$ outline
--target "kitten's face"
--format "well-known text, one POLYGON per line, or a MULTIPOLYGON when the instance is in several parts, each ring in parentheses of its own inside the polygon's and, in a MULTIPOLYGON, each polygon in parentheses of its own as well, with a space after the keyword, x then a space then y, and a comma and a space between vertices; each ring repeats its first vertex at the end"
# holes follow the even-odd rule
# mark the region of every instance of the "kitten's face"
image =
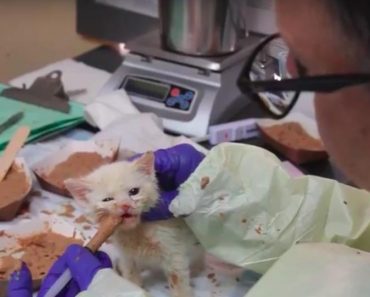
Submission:
POLYGON ((87 207, 98 215, 108 212, 123 218, 122 228, 126 230, 135 228, 141 221, 141 214, 154 206, 158 200, 158 192, 156 179, 154 169, 154 157, 152 153, 147 153, 137 160, 133 162, 119 162, 103 166, 84 178, 76 179, 70 179, 65 181, 66 187, 80 204, 87 207))

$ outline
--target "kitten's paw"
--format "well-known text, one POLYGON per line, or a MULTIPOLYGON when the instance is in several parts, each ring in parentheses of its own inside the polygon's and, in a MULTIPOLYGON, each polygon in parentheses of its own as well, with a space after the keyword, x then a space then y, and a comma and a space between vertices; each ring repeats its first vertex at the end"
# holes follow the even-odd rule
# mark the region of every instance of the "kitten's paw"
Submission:
POLYGON ((168 274, 168 281, 171 292, 171 297, 192 297, 193 295, 192 289, 190 283, 189 275, 188 273, 184 273, 180 274, 176 272, 173 272, 168 274))

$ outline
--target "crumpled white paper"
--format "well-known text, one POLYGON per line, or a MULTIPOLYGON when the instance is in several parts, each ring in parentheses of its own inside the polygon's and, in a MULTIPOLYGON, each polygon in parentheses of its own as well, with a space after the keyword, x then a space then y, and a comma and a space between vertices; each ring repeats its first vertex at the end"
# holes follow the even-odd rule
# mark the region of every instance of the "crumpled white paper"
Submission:
POLYGON ((124 90, 120 89, 107 94, 102 95, 98 97, 91 103, 85 107, 85 118, 91 125, 97 127, 102 131, 95 136, 96 139, 109 138, 117 138, 121 139, 120 150, 128 150, 139 153, 166 148, 183 143, 187 143, 192 145, 202 152, 207 153, 208 151, 188 138, 183 136, 177 137, 165 134, 161 119, 153 113, 141 113, 133 104, 129 96, 124 90))
POLYGON ((77 295, 77 297, 100 297, 104 296, 111 297, 149 297, 149 294, 142 289, 136 285, 122 278, 115 273, 110 269, 103 269, 98 271, 93 280, 86 291, 84 291, 77 295))
POLYGON ((207 153, 207 150, 187 138, 182 136, 178 137, 171 136, 164 133, 162 128, 161 121, 158 117, 153 114, 147 113, 132 115, 127 115, 114 122, 103 130, 94 136, 95 139, 120 138, 121 140, 120 150, 128 150, 139 153, 167 148, 178 144, 185 143, 190 144, 203 153, 207 153))
POLYGON ((124 120, 126 115, 138 114, 140 113, 136 107, 132 104, 130 99, 126 92, 122 89, 119 89, 108 94, 97 97, 94 101, 85 107, 85 118, 88 123, 95 127, 97 127, 102 130, 114 122, 121 118, 124 120))
POLYGON ((370 295, 370 254, 338 244, 315 243, 313 244, 300 244, 293 247, 277 261, 275 265, 271 268, 249 292, 245 297, 269 297, 273 296, 294 297, 300 296, 309 297, 366 297, 370 295))

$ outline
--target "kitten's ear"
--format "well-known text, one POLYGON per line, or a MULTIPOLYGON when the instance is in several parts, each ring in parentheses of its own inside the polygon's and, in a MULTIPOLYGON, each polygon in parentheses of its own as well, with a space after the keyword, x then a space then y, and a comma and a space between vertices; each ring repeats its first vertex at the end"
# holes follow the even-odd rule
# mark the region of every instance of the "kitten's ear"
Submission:
POLYGON ((81 178, 80 179, 76 178, 71 178, 64 181, 64 184, 66 188, 76 200, 79 203, 83 206, 85 206, 88 204, 87 193, 88 195, 91 191, 90 184, 85 180, 81 178))
POLYGON ((140 171, 148 175, 150 175, 154 174, 154 164, 155 158, 153 153, 152 152, 148 152, 144 154, 140 157, 140 158, 136 160, 135 165, 140 171))

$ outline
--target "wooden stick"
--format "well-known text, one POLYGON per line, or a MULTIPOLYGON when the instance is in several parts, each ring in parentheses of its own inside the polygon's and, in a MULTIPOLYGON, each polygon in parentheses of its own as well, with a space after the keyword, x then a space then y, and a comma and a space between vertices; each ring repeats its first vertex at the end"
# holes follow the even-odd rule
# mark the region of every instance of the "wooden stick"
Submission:
POLYGON ((114 232, 118 225, 122 223, 122 219, 121 217, 106 215, 102 217, 100 221, 100 225, 98 230, 91 240, 89 241, 85 247, 89 249, 91 252, 95 253, 101 246, 114 232))
POLYGON ((20 150, 26 141, 28 137, 30 132, 30 128, 26 126, 21 126, 15 133, 10 140, 4 152, 2 157, 0 159, 0 182, 4 179, 6 175, 13 163, 19 150, 20 150))
MULTIPOLYGON (((87 244, 85 248, 89 249, 91 252, 95 253, 100 247, 113 233, 118 226, 122 221, 121 217, 107 215, 103 215, 99 221, 100 222, 100 226, 98 230, 94 236, 87 244)), ((58 295, 62 291, 72 278, 71 271, 67 268, 56 280, 49 289, 45 295, 45 297, 54 297, 58 295)))

